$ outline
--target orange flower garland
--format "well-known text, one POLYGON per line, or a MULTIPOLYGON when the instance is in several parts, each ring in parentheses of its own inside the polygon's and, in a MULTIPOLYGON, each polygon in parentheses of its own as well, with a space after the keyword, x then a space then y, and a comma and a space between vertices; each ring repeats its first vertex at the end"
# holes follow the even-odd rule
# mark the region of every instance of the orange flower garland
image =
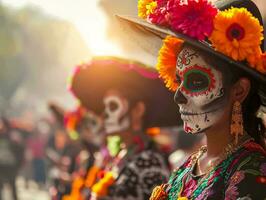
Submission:
POLYGON ((258 64, 256 65, 256 69, 261 72, 261 73, 266 74, 266 53, 265 52, 261 54, 260 57, 258 64))
POLYGON ((96 166, 92 166, 89 170, 85 181, 85 185, 87 188, 91 188, 95 182, 97 178, 97 175, 100 170, 100 168, 96 166))
POLYGON ((164 39, 163 44, 159 52, 158 61, 156 67, 159 72, 160 76, 164 81, 166 85, 166 87, 170 89, 171 91, 175 91, 178 87, 178 83, 176 81, 176 68, 177 56, 181 50, 183 44, 183 40, 176 38, 172 36, 168 36, 164 39))
POLYGON ((91 191, 92 189, 93 194, 97 196, 98 197, 103 197, 107 195, 108 194, 108 190, 111 185, 115 182, 115 179, 112 172, 107 172, 102 179, 97 182, 97 183, 93 185, 91 191))
POLYGON ((262 52, 259 48, 258 53, 252 54, 254 55, 249 56, 247 60, 251 67, 255 68, 256 70, 264 74, 266 74, 266 52, 262 53, 262 52))

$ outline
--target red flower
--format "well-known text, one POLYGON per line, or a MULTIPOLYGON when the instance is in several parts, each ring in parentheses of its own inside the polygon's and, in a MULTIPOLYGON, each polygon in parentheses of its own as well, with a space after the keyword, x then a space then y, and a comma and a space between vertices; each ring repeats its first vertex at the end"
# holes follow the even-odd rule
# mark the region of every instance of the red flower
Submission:
POLYGON ((154 13, 149 14, 147 18, 151 23, 158 25, 167 26, 168 24, 168 18, 169 18, 168 14, 169 14, 167 7, 167 0, 156 0, 157 6, 153 12, 154 13))
POLYGON ((169 20, 171 28, 175 31, 182 32, 182 33, 191 37, 199 40, 203 40, 207 37, 210 36, 213 30, 213 21, 218 11, 218 9, 216 8, 210 3, 206 0, 187 0, 187 3, 181 4, 180 2, 179 4, 175 3, 171 5, 169 5, 169 16, 171 16, 171 19, 169 20))

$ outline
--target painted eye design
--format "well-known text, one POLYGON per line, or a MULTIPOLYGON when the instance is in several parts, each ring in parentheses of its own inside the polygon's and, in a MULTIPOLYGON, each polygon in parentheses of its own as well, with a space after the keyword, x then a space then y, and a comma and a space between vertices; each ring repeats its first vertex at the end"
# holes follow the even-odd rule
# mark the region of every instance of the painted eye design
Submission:
POLYGON ((202 91, 207 89, 210 83, 209 77, 205 74, 198 71, 192 71, 186 75, 184 86, 189 90, 199 92, 197 91, 202 91))
POLYGON ((183 89, 187 94, 196 95, 204 94, 208 92, 213 88, 214 88, 215 81, 213 73, 212 74, 211 69, 209 69, 195 65, 186 69, 183 73, 183 89))

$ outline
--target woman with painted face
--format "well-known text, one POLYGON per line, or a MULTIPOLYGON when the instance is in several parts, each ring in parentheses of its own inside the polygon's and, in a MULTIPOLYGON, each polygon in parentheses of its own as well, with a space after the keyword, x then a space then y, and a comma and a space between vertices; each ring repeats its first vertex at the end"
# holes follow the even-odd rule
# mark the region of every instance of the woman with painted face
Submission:
POLYGON ((144 200, 148 199, 152 190, 157 184, 161 184, 166 181, 169 175, 168 164, 162 153, 156 147, 150 138, 145 134, 145 130, 152 127, 172 126, 177 124, 178 110, 173 101, 173 94, 165 89, 163 82, 159 79, 158 74, 154 68, 151 68, 135 61, 112 57, 95 57, 90 62, 79 66, 72 81, 72 91, 84 106, 96 113, 102 113, 103 119, 103 125, 105 130, 106 142, 107 156, 102 155, 105 159, 101 168, 106 173, 99 173, 103 176, 94 180, 94 184, 90 183, 91 199, 121 199, 144 200), (167 117, 164 113, 168 113, 167 117))
POLYGON ((66 192, 62 198, 63 200, 72 199, 72 200, 86 198, 81 194, 87 191, 86 185, 87 175, 87 171, 91 169, 95 163, 95 155, 99 150, 101 145, 102 137, 101 131, 102 127, 102 122, 101 118, 94 113, 90 111, 79 105, 75 110, 65 113, 64 118, 64 124, 69 135, 75 142, 73 146, 76 152, 75 156, 71 160, 70 168, 67 172, 63 172, 68 179, 68 183, 65 179, 65 183, 71 184, 71 188, 66 192))
POLYGON ((204 133, 207 137, 207 145, 202 147, 185 161, 183 165, 173 172, 168 182, 156 187, 149 200, 202 199, 264 199, 266 195, 266 153, 260 144, 265 128, 260 120, 256 115, 258 108, 266 106, 266 60, 263 43, 263 29, 261 15, 255 4, 250 0, 221 0, 211 3, 206 0, 192 0, 182 1, 178 0, 152 1, 139 0, 139 18, 120 16, 119 18, 124 25, 129 25, 136 34, 150 34, 155 43, 163 38, 163 44, 159 52, 157 68, 167 87, 176 93, 174 99, 178 106, 184 126, 184 130, 189 134, 199 134, 204 133))

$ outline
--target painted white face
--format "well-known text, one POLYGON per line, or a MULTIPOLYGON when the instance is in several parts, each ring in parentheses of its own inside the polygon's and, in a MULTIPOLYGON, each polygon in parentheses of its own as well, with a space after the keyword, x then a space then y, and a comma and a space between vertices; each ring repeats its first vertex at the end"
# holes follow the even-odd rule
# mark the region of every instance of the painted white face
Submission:
POLYGON ((86 127, 88 127, 93 134, 95 134, 99 133, 102 127, 102 121, 101 117, 90 111, 89 110, 86 114, 86 127))
POLYGON ((110 96, 106 96, 103 100, 105 108, 104 112, 105 114, 104 124, 105 128, 107 134, 116 133, 128 129, 130 125, 130 120, 128 116, 125 115, 128 113, 129 107, 128 101, 124 98, 122 98, 116 95, 108 95, 110 96))
POLYGON ((84 129, 81 133, 82 138, 86 141, 92 142, 93 143, 97 145, 101 145, 102 137, 102 135, 100 134, 103 127, 103 123, 101 117, 90 111, 87 111, 87 112, 83 120, 84 125, 86 129, 84 129))
POLYGON ((177 61, 176 71, 178 82, 180 82, 180 85, 175 95, 175 99, 180 109, 181 117, 184 123, 184 129, 186 132, 194 134, 203 132, 214 124, 220 119, 223 114, 223 110, 225 103, 225 99, 223 83, 222 78, 222 73, 209 65, 203 58, 200 53, 190 48, 185 46, 178 56, 177 61))

